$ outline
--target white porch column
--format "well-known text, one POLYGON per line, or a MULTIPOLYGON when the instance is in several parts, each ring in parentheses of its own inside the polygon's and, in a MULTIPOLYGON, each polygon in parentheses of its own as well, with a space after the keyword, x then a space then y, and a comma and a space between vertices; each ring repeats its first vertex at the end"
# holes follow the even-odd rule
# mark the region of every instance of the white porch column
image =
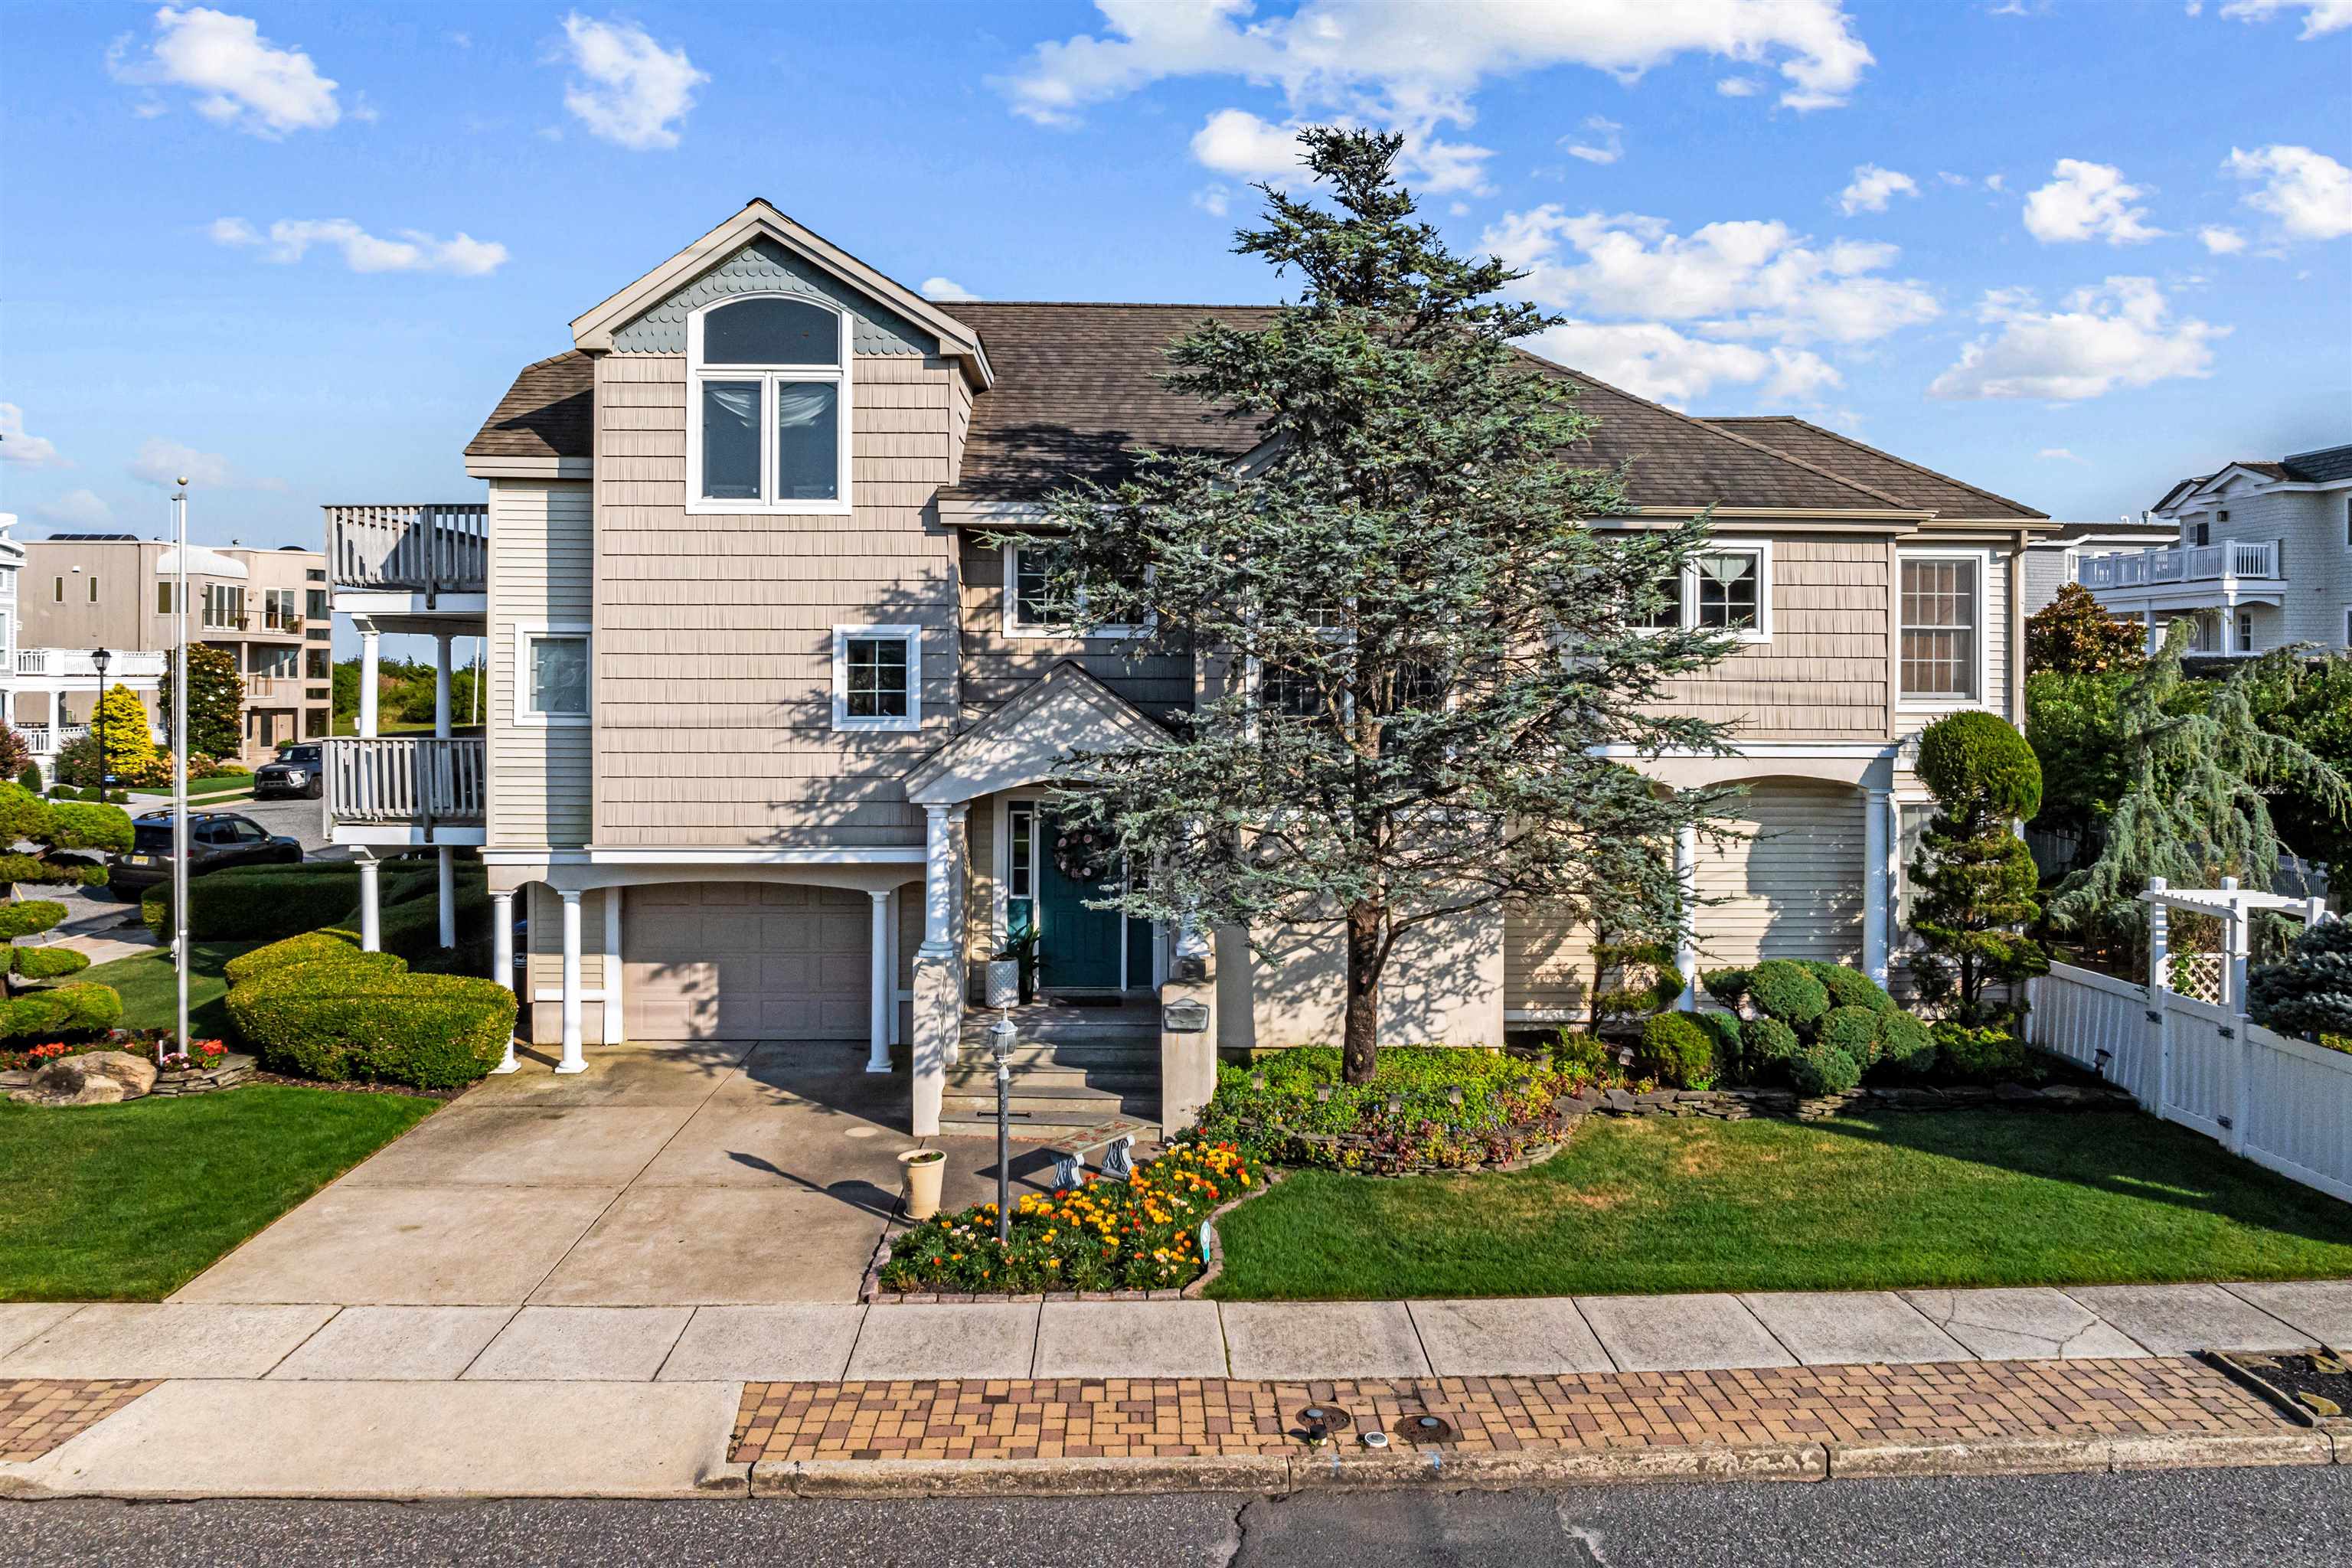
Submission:
POLYGON ((1864 890, 1864 970, 1883 987, 1888 984, 1895 922, 1892 868, 1894 837, 1891 821, 1892 795, 1890 791, 1872 789, 1866 792, 1864 890))
POLYGON ((959 915, 961 905, 962 826, 967 805, 928 805, 925 889, 925 939, 919 949, 915 966, 913 1039, 910 1043, 910 1124, 915 1136, 927 1137, 938 1134, 947 1071, 959 1048, 965 992, 959 915))
POLYGON ((436 647, 435 695, 435 736, 446 739, 449 735, 451 723, 452 637, 437 633, 434 637, 436 647))
POLYGON ((457 944, 457 936, 454 876, 454 847, 446 845, 439 847, 437 853, 438 942, 443 950, 454 949, 457 944))
POLYGON ((1696 1010, 1697 1005, 1699 953, 1696 939, 1696 866, 1697 854, 1696 825, 1686 823, 1678 827, 1675 847, 1674 868, 1681 904, 1680 921, 1675 945, 1675 964, 1685 978, 1685 985, 1675 1005, 1682 1010, 1696 1010))
POLYGON ((925 894, 925 938, 919 951, 920 956, 937 958, 953 952, 951 927, 955 877, 951 817, 967 808, 945 805, 926 805, 927 821, 925 894))
MULTIPOLYGON (((490 897, 493 929, 493 979, 510 991, 514 990, 511 909, 512 892, 493 892, 490 897)), ((491 1071, 501 1074, 516 1071, 518 1066, 513 1048, 513 1039, 511 1030, 501 1062, 491 1071)))
POLYGON ((558 1073, 578 1073, 585 1069, 583 1044, 582 954, 582 892, 575 889, 559 889, 562 910, 561 1024, 560 1030, 561 1059, 554 1070, 558 1073))
POLYGON ((357 854, 360 882, 362 950, 372 952, 381 951, 380 922, 380 864, 371 852, 362 848, 357 854))
POLYGON ((371 621, 362 620, 357 623, 361 642, 360 689, 357 724, 360 739, 373 739, 378 736, 378 707, 377 693, 379 676, 381 634, 371 621))
POLYGON ((890 1018, 895 1009, 890 957, 889 927, 890 896, 888 889, 868 890, 871 904, 869 1056, 866 1070, 869 1073, 888 1073, 891 1069, 889 1044, 890 1018))
POLYGON ((888 1043, 894 1047, 902 1043, 902 1026, 897 1003, 897 977, 901 973, 900 928, 900 891, 893 888, 887 896, 887 962, 888 982, 887 987, 888 1043))
POLYGON ((622 950, 624 906, 624 889, 617 885, 604 889, 604 988, 605 999, 603 1040, 607 1045, 623 1043, 626 1039, 622 950))

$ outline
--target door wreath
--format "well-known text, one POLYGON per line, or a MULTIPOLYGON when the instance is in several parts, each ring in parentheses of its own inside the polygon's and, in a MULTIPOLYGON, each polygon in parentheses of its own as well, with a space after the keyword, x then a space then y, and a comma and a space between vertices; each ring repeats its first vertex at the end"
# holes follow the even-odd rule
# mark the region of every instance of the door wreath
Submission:
POLYGON ((1117 858, 1115 846, 1109 835, 1099 827, 1089 826, 1069 826, 1057 827, 1050 848, 1056 870, 1072 883, 1087 887, 1097 886, 1109 876, 1117 858))

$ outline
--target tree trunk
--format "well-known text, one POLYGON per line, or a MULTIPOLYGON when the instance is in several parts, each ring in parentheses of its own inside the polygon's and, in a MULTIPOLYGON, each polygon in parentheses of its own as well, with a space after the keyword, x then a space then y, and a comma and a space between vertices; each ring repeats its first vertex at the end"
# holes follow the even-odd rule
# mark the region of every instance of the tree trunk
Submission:
POLYGON ((1369 1084, 1374 1074, 1378 1040, 1378 1005, 1385 910, 1380 904, 1362 902, 1350 905, 1347 915, 1347 995, 1343 1043, 1343 1078, 1349 1084, 1369 1084))

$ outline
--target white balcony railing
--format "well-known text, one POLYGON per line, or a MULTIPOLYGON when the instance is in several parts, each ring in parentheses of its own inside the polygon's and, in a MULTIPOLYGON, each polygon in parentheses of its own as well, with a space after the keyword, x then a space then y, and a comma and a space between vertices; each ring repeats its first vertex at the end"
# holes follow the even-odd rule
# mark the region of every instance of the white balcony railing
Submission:
MULTIPOLYGON (((16 656, 16 675, 60 681, 96 681, 99 678, 91 649, 40 647, 20 649, 16 656)), ((155 682, 166 672, 166 655, 160 651, 123 651, 111 654, 106 678, 108 684, 123 683, 136 686, 155 682)))
POLYGON ((337 822, 440 824, 478 826, 484 821, 486 774, 483 741, 479 738, 394 737, 372 739, 338 738, 325 742, 327 808, 330 819, 337 822))
POLYGON ((331 581, 335 587, 368 591, 404 591, 425 594, 429 600, 443 593, 478 594, 486 591, 488 505, 481 503, 426 503, 408 505, 331 505, 325 507, 327 552, 331 581))
POLYGON ((2214 544, 2079 556, 2075 562, 2074 580, 2093 591, 2160 586, 2249 579, 2277 580, 2283 576, 2278 541, 2227 541, 2214 544))

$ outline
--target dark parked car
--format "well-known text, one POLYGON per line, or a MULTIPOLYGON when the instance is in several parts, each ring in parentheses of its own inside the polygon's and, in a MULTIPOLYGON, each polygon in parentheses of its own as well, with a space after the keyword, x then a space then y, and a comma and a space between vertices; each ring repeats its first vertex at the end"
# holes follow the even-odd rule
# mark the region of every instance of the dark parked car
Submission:
MULTIPOLYGON (((292 837, 274 835, 247 816, 228 812, 205 812, 190 814, 190 873, 192 877, 231 866, 299 863, 304 858, 299 841, 292 837)), ((172 873, 173 816, 167 809, 134 818, 132 850, 116 861, 110 883, 118 893, 133 896, 158 883, 169 881, 172 873)))
POLYGON ((255 773, 253 793, 256 799, 287 796, 319 799, 323 790, 323 747, 312 742, 284 747, 275 759, 260 766, 255 773))

